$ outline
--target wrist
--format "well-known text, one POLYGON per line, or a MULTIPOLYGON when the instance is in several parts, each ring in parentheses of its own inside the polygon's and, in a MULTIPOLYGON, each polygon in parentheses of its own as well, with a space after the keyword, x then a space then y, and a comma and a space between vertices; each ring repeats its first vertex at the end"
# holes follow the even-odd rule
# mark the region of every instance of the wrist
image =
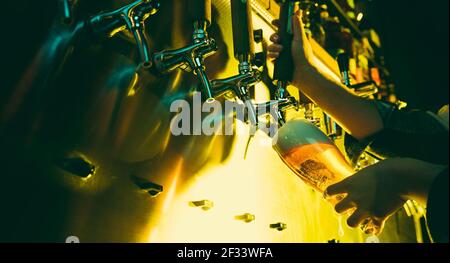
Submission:
POLYGON ((394 176, 398 176, 397 186, 402 198, 405 200, 414 200, 426 207, 429 192, 435 179, 445 168, 443 166, 409 158, 399 158, 397 159, 392 159, 391 168, 394 176))
POLYGON ((388 162, 388 172, 384 174, 393 177, 394 186, 398 191, 401 198, 406 201, 411 199, 411 188, 413 188, 413 183, 412 183, 414 176, 408 173, 408 164, 410 160, 406 158, 392 158, 394 159, 389 159, 385 162, 388 162))

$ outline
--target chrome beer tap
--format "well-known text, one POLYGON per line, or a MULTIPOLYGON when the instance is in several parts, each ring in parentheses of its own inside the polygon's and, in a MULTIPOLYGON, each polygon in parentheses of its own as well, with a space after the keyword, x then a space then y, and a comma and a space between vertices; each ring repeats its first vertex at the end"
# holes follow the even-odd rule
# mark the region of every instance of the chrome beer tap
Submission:
MULTIPOLYGON (((320 7, 317 3, 310 0, 299 0, 299 7, 303 12, 303 21, 305 29, 306 34, 312 36, 312 20, 311 16, 313 15, 314 9, 318 9, 320 7)), ((300 103, 304 109, 304 115, 305 119, 320 128, 321 123, 321 119, 314 116, 314 112, 316 105, 304 94, 300 91, 300 103)))
POLYGON ((262 36, 255 37, 254 34, 261 33, 261 31, 253 32, 252 19, 250 1, 231 0, 233 34, 234 52, 234 56, 239 63, 237 75, 224 79, 216 80, 212 81, 213 93, 216 98, 225 94, 230 93, 241 100, 245 105, 248 111, 248 120, 253 127, 258 127, 258 118, 256 108, 252 101, 249 89, 261 81, 261 72, 256 68, 258 63, 254 59, 254 38, 262 39, 262 36))
MULTIPOLYGON (((372 81, 359 84, 352 85, 351 75, 350 70, 350 57, 347 53, 343 52, 338 55, 336 59, 338 63, 341 74, 341 81, 345 86, 354 91, 355 94, 362 97, 369 97, 376 94, 378 92, 378 88, 376 84, 372 81)), ((325 127, 327 131, 327 135, 334 140, 342 136, 343 132, 342 128, 328 115, 324 112, 324 121, 325 127)))
POLYGON ((280 5, 280 25, 278 33, 279 34, 281 43, 284 47, 284 49, 281 53, 279 58, 275 62, 274 80, 277 80, 277 89, 275 93, 275 100, 280 101, 280 106, 277 112, 280 126, 284 125, 286 121, 285 113, 287 109, 294 107, 299 107, 299 104, 303 105, 305 114, 305 119, 318 126, 320 125, 320 119, 314 117, 314 104, 305 96, 300 91, 300 102, 297 102, 292 98, 287 90, 288 85, 291 83, 293 77, 294 65, 293 59, 290 52, 292 45, 293 36, 292 25, 292 18, 297 10, 299 9, 303 10, 305 14, 304 19, 305 25, 305 29, 309 34, 311 24, 310 17, 311 9, 317 5, 313 2, 309 0, 276 0, 280 5))
MULTIPOLYGON (((284 125, 286 122, 286 118, 285 113, 287 109, 297 106, 296 100, 289 93, 287 89, 288 86, 292 80, 294 69, 294 62, 290 52, 293 38, 292 23, 292 18, 298 6, 299 0, 277 0, 280 6, 280 14, 279 18, 280 22, 280 26, 278 32, 280 39, 280 41, 284 48, 279 57, 275 62, 274 77, 274 81, 276 81, 277 87, 275 94, 275 101, 279 102, 277 113, 278 122, 280 126, 284 125)), ((268 105, 262 105, 263 108, 268 105)))
POLYGON ((159 0, 137 0, 116 10, 107 12, 103 12, 89 19, 87 23, 90 30, 94 35, 101 36, 106 35, 110 37, 126 29, 132 33, 136 42, 139 52, 142 65, 150 68, 152 61, 149 48, 149 43, 147 35, 145 31, 145 22, 149 17, 157 12, 160 6, 159 0))
POLYGON ((216 41, 208 36, 207 28, 211 25, 211 8, 212 10, 211 0, 189 0, 188 11, 193 27, 192 43, 185 47, 174 50, 162 51, 154 54, 153 57, 154 66, 157 72, 163 74, 171 72, 177 69, 185 70, 189 72, 193 72, 199 79, 203 88, 203 92, 207 102, 211 102, 215 100, 211 88, 211 84, 206 72, 204 64, 204 59, 212 55, 218 50, 216 41))

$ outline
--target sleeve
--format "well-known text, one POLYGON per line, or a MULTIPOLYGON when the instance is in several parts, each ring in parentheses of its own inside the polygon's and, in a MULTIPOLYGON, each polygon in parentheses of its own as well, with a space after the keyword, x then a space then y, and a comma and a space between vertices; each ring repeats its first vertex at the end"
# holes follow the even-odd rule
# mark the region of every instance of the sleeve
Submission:
POLYGON ((417 159, 432 163, 443 164, 448 164, 449 152, 449 138, 448 127, 440 120, 438 116, 430 112, 415 110, 400 110, 394 105, 379 101, 375 101, 376 105, 384 123, 384 130, 364 141, 359 141, 346 134, 345 143, 347 152, 350 159, 355 162, 361 153, 366 151, 381 159, 396 157, 405 157, 417 159))
POLYGON ((449 243, 449 172, 448 168, 438 176, 435 180, 429 193, 428 199, 427 210, 427 221, 429 230, 434 242, 441 243, 449 243))

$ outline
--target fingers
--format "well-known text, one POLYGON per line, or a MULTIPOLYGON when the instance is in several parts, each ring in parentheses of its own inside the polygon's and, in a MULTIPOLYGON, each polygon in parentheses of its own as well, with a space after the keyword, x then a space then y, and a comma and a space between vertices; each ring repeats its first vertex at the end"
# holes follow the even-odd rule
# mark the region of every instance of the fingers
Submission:
POLYGON ((276 34, 271 35, 270 40, 274 43, 279 43, 280 41, 280 39, 278 33, 274 33, 276 34))
POLYGON ((337 213, 342 214, 351 210, 355 208, 356 208, 356 204, 348 197, 346 198, 340 202, 335 206, 335 209, 337 213))
POLYGON ((325 197, 329 197, 342 194, 347 194, 349 189, 348 190, 348 185, 346 181, 342 181, 342 182, 329 186, 326 190, 324 194, 325 197))
POLYGON ((367 213, 360 209, 358 209, 348 218, 347 223, 350 227, 355 228, 362 224, 369 216, 367 213))
POLYGON ((283 49, 283 46, 278 44, 273 44, 269 46, 268 49, 269 52, 277 53, 281 53, 283 49))
POLYGON ((280 54, 281 53, 275 52, 268 52, 267 55, 268 58, 274 60, 272 59, 276 59, 279 58, 280 54))
MULTIPOLYGON (((271 59, 277 59, 280 55, 284 47, 278 44, 273 44, 268 47, 267 57, 271 59)), ((278 39, 278 35, 276 34, 274 34, 271 38, 272 41, 276 43, 277 43, 278 39)))

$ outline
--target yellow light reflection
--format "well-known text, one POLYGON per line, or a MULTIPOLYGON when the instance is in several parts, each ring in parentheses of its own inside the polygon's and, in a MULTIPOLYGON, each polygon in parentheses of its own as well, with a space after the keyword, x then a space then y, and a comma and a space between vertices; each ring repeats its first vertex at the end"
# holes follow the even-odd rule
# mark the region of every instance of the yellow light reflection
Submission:
MULTIPOLYGON (((260 243, 283 242, 326 242, 335 238, 342 242, 363 242, 363 236, 359 230, 350 230, 334 212, 331 206, 321 196, 303 183, 283 162, 272 148, 271 140, 264 133, 257 133, 250 146, 246 160, 244 156, 250 128, 245 124, 238 122, 236 139, 229 157, 223 164, 206 166, 187 182, 173 180, 163 206, 165 212, 152 216, 150 226, 144 237, 147 242, 165 242, 192 243, 201 242, 212 243, 221 242, 228 243, 235 242, 242 243, 251 242, 260 243), (191 201, 209 200, 215 204, 207 212, 200 207, 189 206, 191 201), (287 223, 287 229, 283 231, 269 228, 274 223, 287 223), (256 220, 249 222, 235 218, 245 214, 254 215, 256 220)), ((274 31, 261 17, 254 15, 254 28, 263 28, 266 42, 274 31)), ((236 62, 231 60, 226 70, 218 77, 227 77, 236 73, 237 67, 236 62)), ((268 97, 267 89, 259 84, 256 94, 257 101, 265 101, 268 97)), ((231 43, 231 32, 224 31, 225 42, 231 43)), ((269 62, 269 72, 273 72, 273 65, 269 62)), ((230 44, 228 52, 233 52, 230 44)), ((227 13, 221 17, 229 17, 227 13)), ((339 78, 334 72, 333 77, 339 78)), ((184 166, 190 166, 185 161, 184 166)))
POLYGON ((179 178, 181 174, 181 170, 183 166, 183 160, 181 157, 180 159, 174 170, 174 174, 173 177, 172 182, 169 188, 169 191, 165 199, 163 206, 163 211, 164 215, 168 211, 171 204, 175 196, 177 190, 177 186, 179 178))
MULTIPOLYGON (((223 165, 206 167, 201 171, 184 188, 185 190, 173 195, 177 183, 175 178, 172 182, 171 192, 164 202, 165 211, 152 226, 147 235, 149 242, 177 242, 184 243, 207 242, 257 242, 325 242, 332 239, 338 239, 342 242, 357 242, 362 240, 361 234, 355 230, 351 230, 340 224, 338 218, 329 204, 322 200, 321 196, 308 187, 285 166, 271 146, 266 135, 258 132, 250 147, 247 160, 243 158, 248 137, 243 135, 239 135, 229 159, 223 165), (189 202, 200 200, 208 200, 215 203, 211 210, 205 211, 198 207, 190 207, 189 202), (270 224, 279 222, 287 224, 287 229, 281 232, 270 228, 270 224), (247 213, 255 216, 255 220, 247 223, 235 217, 247 213), (343 227, 346 233, 341 233, 343 227)), ((238 122, 238 131, 248 131, 248 126, 238 122)))

